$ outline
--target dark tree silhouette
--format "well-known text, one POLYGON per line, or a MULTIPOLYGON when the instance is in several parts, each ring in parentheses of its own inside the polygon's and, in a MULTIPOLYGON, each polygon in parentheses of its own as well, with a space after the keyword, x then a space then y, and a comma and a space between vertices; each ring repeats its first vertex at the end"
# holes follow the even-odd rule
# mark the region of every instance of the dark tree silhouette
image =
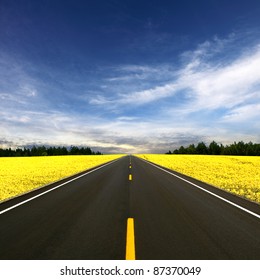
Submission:
POLYGON ((46 156, 65 155, 101 155, 101 152, 97 151, 97 152, 92 151, 91 148, 87 147, 83 147, 71 146, 70 148, 62 147, 55 147, 36 146, 34 145, 33 147, 29 148, 18 148, 14 150, 10 148, 6 149, 4 149, 0 148, 0 157, 13 157, 34 156, 46 156))
POLYGON ((171 151, 167 152, 167 154, 200 154, 221 155, 235 155, 256 156, 260 156, 260 144, 249 142, 250 143, 245 143, 241 141, 237 143, 235 142, 229 145, 224 146, 214 141, 212 141, 208 146, 203 142, 198 143, 196 147, 193 143, 187 147, 186 148, 182 146, 181 145, 179 149, 175 149, 172 153, 171 151))

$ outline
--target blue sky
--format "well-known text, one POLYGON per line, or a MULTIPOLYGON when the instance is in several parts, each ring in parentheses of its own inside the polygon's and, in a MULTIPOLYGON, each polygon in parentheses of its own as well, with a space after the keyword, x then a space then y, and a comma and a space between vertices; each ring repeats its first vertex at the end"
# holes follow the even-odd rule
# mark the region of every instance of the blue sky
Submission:
POLYGON ((105 153, 114 153, 165 152, 181 146, 202 141, 208 143, 213 140, 226 144, 240 140, 260 143, 260 1, 256 0, 220 0, 124 1, 115 0, 79 1, 26 1, 0 0, 0 146, 5 147, 12 147, 36 144, 45 145, 85 145, 105 153))

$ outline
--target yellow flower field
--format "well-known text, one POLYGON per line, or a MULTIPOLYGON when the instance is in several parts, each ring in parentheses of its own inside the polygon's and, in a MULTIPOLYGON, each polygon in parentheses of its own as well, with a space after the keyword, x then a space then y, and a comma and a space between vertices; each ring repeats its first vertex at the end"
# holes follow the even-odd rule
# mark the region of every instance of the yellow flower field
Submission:
POLYGON ((253 201, 260 203, 260 157, 238 156, 234 156, 192 155, 160 155, 146 154, 144 155, 137 155, 137 156, 176 171, 190 176, 238 195, 253 201))
POLYGON ((71 175, 90 168, 115 159, 121 157, 122 155, 88 155, 84 156, 56 156, 34 157, 8 157, 0 158, 0 201, 4 200, 17 195, 24 193, 41 186, 58 180, 71 175))

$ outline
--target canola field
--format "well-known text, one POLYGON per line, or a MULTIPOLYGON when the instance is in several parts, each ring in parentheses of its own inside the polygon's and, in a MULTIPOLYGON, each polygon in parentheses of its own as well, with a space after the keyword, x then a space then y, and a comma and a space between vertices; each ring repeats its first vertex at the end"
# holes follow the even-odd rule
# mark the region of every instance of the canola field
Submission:
POLYGON ((80 156, 61 156, 29 157, 6 157, 0 158, 0 202, 7 199, 29 191, 33 189, 50 183, 56 181, 74 174, 99 165, 118 158, 123 155, 88 155, 84 156, 78 155, 80 156))
POLYGON ((238 156, 234 156, 192 155, 164 155, 145 154, 141 155, 136 155, 139 157, 192 177, 215 186, 223 189, 237 195, 258 203, 260 203, 260 157, 238 156))

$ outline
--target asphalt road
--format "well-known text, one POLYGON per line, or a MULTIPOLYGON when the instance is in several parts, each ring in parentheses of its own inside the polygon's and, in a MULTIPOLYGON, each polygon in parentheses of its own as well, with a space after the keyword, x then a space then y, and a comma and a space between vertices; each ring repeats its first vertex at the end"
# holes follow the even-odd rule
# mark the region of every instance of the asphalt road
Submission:
POLYGON ((186 180, 220 196, 237 205, 235 206, 201 189, 146 162, 135 157, 126 156, 86 175, 67 183, 69 179, 64 180, 47 187, 4 203, 0 204, 0 259, 89 259, 94 260, 125 259, 126 251, 127 220, 130 216, 134 221, 135 254, 137 259, 182 259, 260 259, 260 209, 259 205, 237 197, 188 177, 181 176, 186 180), (61 184, 66 183, 59 187, 25 203, 4 212, 5 210, 37 195, 61 184), (237 206, 247 209, 259 216, 253 215, 237 207, 237 206))

